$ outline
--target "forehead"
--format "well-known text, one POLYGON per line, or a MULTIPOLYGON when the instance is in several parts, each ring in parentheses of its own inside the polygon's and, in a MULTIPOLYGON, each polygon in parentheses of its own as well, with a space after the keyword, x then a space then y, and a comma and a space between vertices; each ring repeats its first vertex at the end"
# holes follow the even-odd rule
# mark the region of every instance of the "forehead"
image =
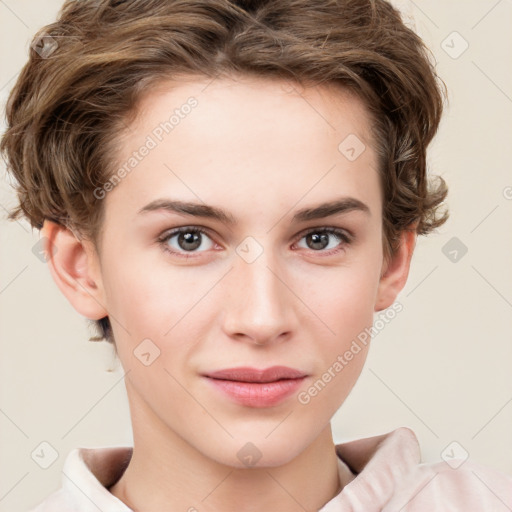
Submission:
POLYGON ((365 196, 364 202, 379 200, 370 196, 376 192, 376 161, 371 138, 371 118, 364 104, 357 96, 337 86, 303 87, 291 81, 245 77, 235 80, 227 78, 214 80, 198 78, 174 82, 162 82, 145 93, 138 105, 136 118, 119 138, 117 161, 118 167, 125 166, 143 146, 151 146, 129 171, 123 180, 107 198, 111 202, 116 201, 116 196, 130 196, 136 210, 157 197, 159 192, 186 200, 199 200, 215 205, 228 199, 234 210, 239 206, 243 212, 248 200, 254 201, 257 211, 262 210, 261 204, 270 201, 286 209, 307 195, 307 199, 324 198, 330 193, 337 196, 345 192, 365 196))
MULTIPOLYGON (((363 101, 352 91, 340 85, 329 83, 318 86, 304 86, 290 80, 271 78, 241 76, 213 79, 185 75, 178 80, 168 81, 161 80, 142 93, 136 106, 137 116, 129 131, 139 130, 148 131, 164 118, 168 119, 175 110, 177 114, 192 97, 197 101, 199 108, 195 108, 187 123, 199 128, 207 121, 215 122, 218 129, 232 130, 237 121, 244 129, 240 136, 250 134, 249 121, 256 128, 259 123, 272 121, 274 130, 280 129, 290 133, 312 130, 341 135, 351 128, 366 142, 370 141, 371 116, 363 101)), ((210 138, 216 134, 209 132, 210 138)))

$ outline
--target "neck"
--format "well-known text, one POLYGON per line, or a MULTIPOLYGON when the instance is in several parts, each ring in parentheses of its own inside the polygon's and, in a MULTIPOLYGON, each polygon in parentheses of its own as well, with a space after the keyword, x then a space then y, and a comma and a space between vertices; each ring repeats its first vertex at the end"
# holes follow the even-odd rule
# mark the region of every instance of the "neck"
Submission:
POLYGON ((241 512, 255 512, 273 510, 284 512, 296 512, 306 510, 318 510, 340 492, 345 482, 340 483, 338 471, 338 461, 335 451, 330 424, 298 456, 284 464, 271 467, 257 467, 239 468, 219 463, 196 449, 162 423, 148 421, 147 412, 141 404, 130 403, 134 436, 133 453, 127 468, 119 480, 108 490, 135 512, 158 512, 176 510, 191 512, 241 512))

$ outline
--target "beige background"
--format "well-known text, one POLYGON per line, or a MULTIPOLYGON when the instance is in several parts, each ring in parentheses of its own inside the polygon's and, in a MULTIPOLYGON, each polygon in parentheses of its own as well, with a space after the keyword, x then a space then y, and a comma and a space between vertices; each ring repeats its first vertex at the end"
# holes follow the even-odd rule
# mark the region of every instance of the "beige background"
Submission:
MULTIPOLYGON (((425 462, 439 460, 444 449, 456 440, 458 453, 468 452, 470 458, 512 474, 512 171, 512 108, 512 0, 434 1, 397 2, 435 54, 439 72, 450 90, 450 104, 429 157, 432 172, 443 175, 450 185, 451 220, 436 234, 419 239, 408 283, 399 298, 405 309, 375 337, 367 365, 351 396, 333 419, 335 442, 382 433, 404 424, 413 428, 419 438, 425 462), (442 248, 454 237, 469 249, 456 263, 449 260, 442 248), (455 58, 468 42, 468 49, 455 58)), ((16 203, 2 167, 0 185, 1 240, 0 290, 1 380, 0 409, 0 511, 24 511, 59 487, 64 458, 73 447, 131 444, 131 430, 121 368, 114 361, 111 348, 105 343, 89 343, 86 321, 75 312, 54 284, 45 265, 31 252, 40 235, 24 222, 5 222, 5 211, 16 203), (48 469, 41 468, 30 456, 46 440, 59 455, 48 469)), ((27 56, 29 41, 38 28, 54 19, 61 0, 0 0, 0 100, 2 104, 27 56)))

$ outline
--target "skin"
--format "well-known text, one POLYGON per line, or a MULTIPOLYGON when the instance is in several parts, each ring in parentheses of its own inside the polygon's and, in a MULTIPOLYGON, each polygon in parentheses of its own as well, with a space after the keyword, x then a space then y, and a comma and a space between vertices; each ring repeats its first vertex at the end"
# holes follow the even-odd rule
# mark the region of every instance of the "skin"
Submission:
POLYGON ((92 320, 110 315, 126 385, 134 436, 134 455, 120 480, 109 490, 134 510, 149 512, 167 510, 248 511, 274 510, 287 511, 317 510, 334 497, 351 478, 339 481, 330 420, 357 381, 366 357, 367 345, 307 404, 300 404, 296 395, 312 386, 372 321, 374 313, 392 305, 406 281, 415 241, 415 231, 403 232, 401 248, 393 258, 385 262, 382 246, 382 201, 368 113, 362 101, 342 89, 306 88, 285 81, 241 77, 211 81, 201 79, 162 84, 141 100, 138 117, 120 139, 118 161, 121 166, 161 121, 193 95, 199 103, 105 198, 106 220, 102 231, 100 248, 47 220, 43 233, 57 249, 49 260, 50 271, 60 289, 79 313, 92 320), (309 374, 298 392, 276 406, 261 408, 238 405, 208 384, 200 373, 238 366, 264 368, 275 365, 291 366, 309 374), (238 222, 231 226, 219 220, 159 210, 142 214, 138 211, 153 200, 162 198, 203 203, 226 209, 238 222), (367 205, 369 211, 353 210, 315 220, 291 222, 296 211, 344 197, 352 197, 367 205), (191 256, 186 258, 167 253, 158 236, 181 226, 202 226, 208 233, 199 247, 187 253, 176 237, 166 242, 168 248, 191 256), (327 249, 313 245, 305 230, 328 226, 353 234, 349 244, 329 234, 327 249), (349 134, 355 134, 367 147, 358 158, 351 162, 337 148, 349 134), (132 352, 148 337, 161 354, 147 367, 132 352), (261 245, 262 253, 250 264, 235 251, 248 236, 261 245), (257 464, 249 468, 236 455, 250 441, 262 455, 257 464))

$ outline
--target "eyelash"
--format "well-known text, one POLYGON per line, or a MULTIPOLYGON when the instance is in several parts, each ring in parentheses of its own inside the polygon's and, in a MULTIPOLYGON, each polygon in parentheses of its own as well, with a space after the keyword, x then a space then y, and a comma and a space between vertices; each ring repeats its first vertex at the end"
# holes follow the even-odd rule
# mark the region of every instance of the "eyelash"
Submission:
MULTIPOLYGON (((327 233, 339 239, 341 246, 327 251, 323 250, 316 251, 312 249, 309 250, 323 255, 321 256, 329 256, 337 253, 344 249, 342 248, 352 243, 353 239, 353 235, 344 230, 333 227, 323 226, 325 227, 311 228, 301 234, 298 238, 296 243, 312 233, 321 234, 327 233)), ((172 255, 187 259, 196 257, 194 251, 186 252, 178 252, 170 249, 167 243, 173 237, 182 233, 191 233, 204 235, 213 240, 207 231, 197 226, 184 226, 165 233, 158 238, 158 242, 164 251, 172 255)))

